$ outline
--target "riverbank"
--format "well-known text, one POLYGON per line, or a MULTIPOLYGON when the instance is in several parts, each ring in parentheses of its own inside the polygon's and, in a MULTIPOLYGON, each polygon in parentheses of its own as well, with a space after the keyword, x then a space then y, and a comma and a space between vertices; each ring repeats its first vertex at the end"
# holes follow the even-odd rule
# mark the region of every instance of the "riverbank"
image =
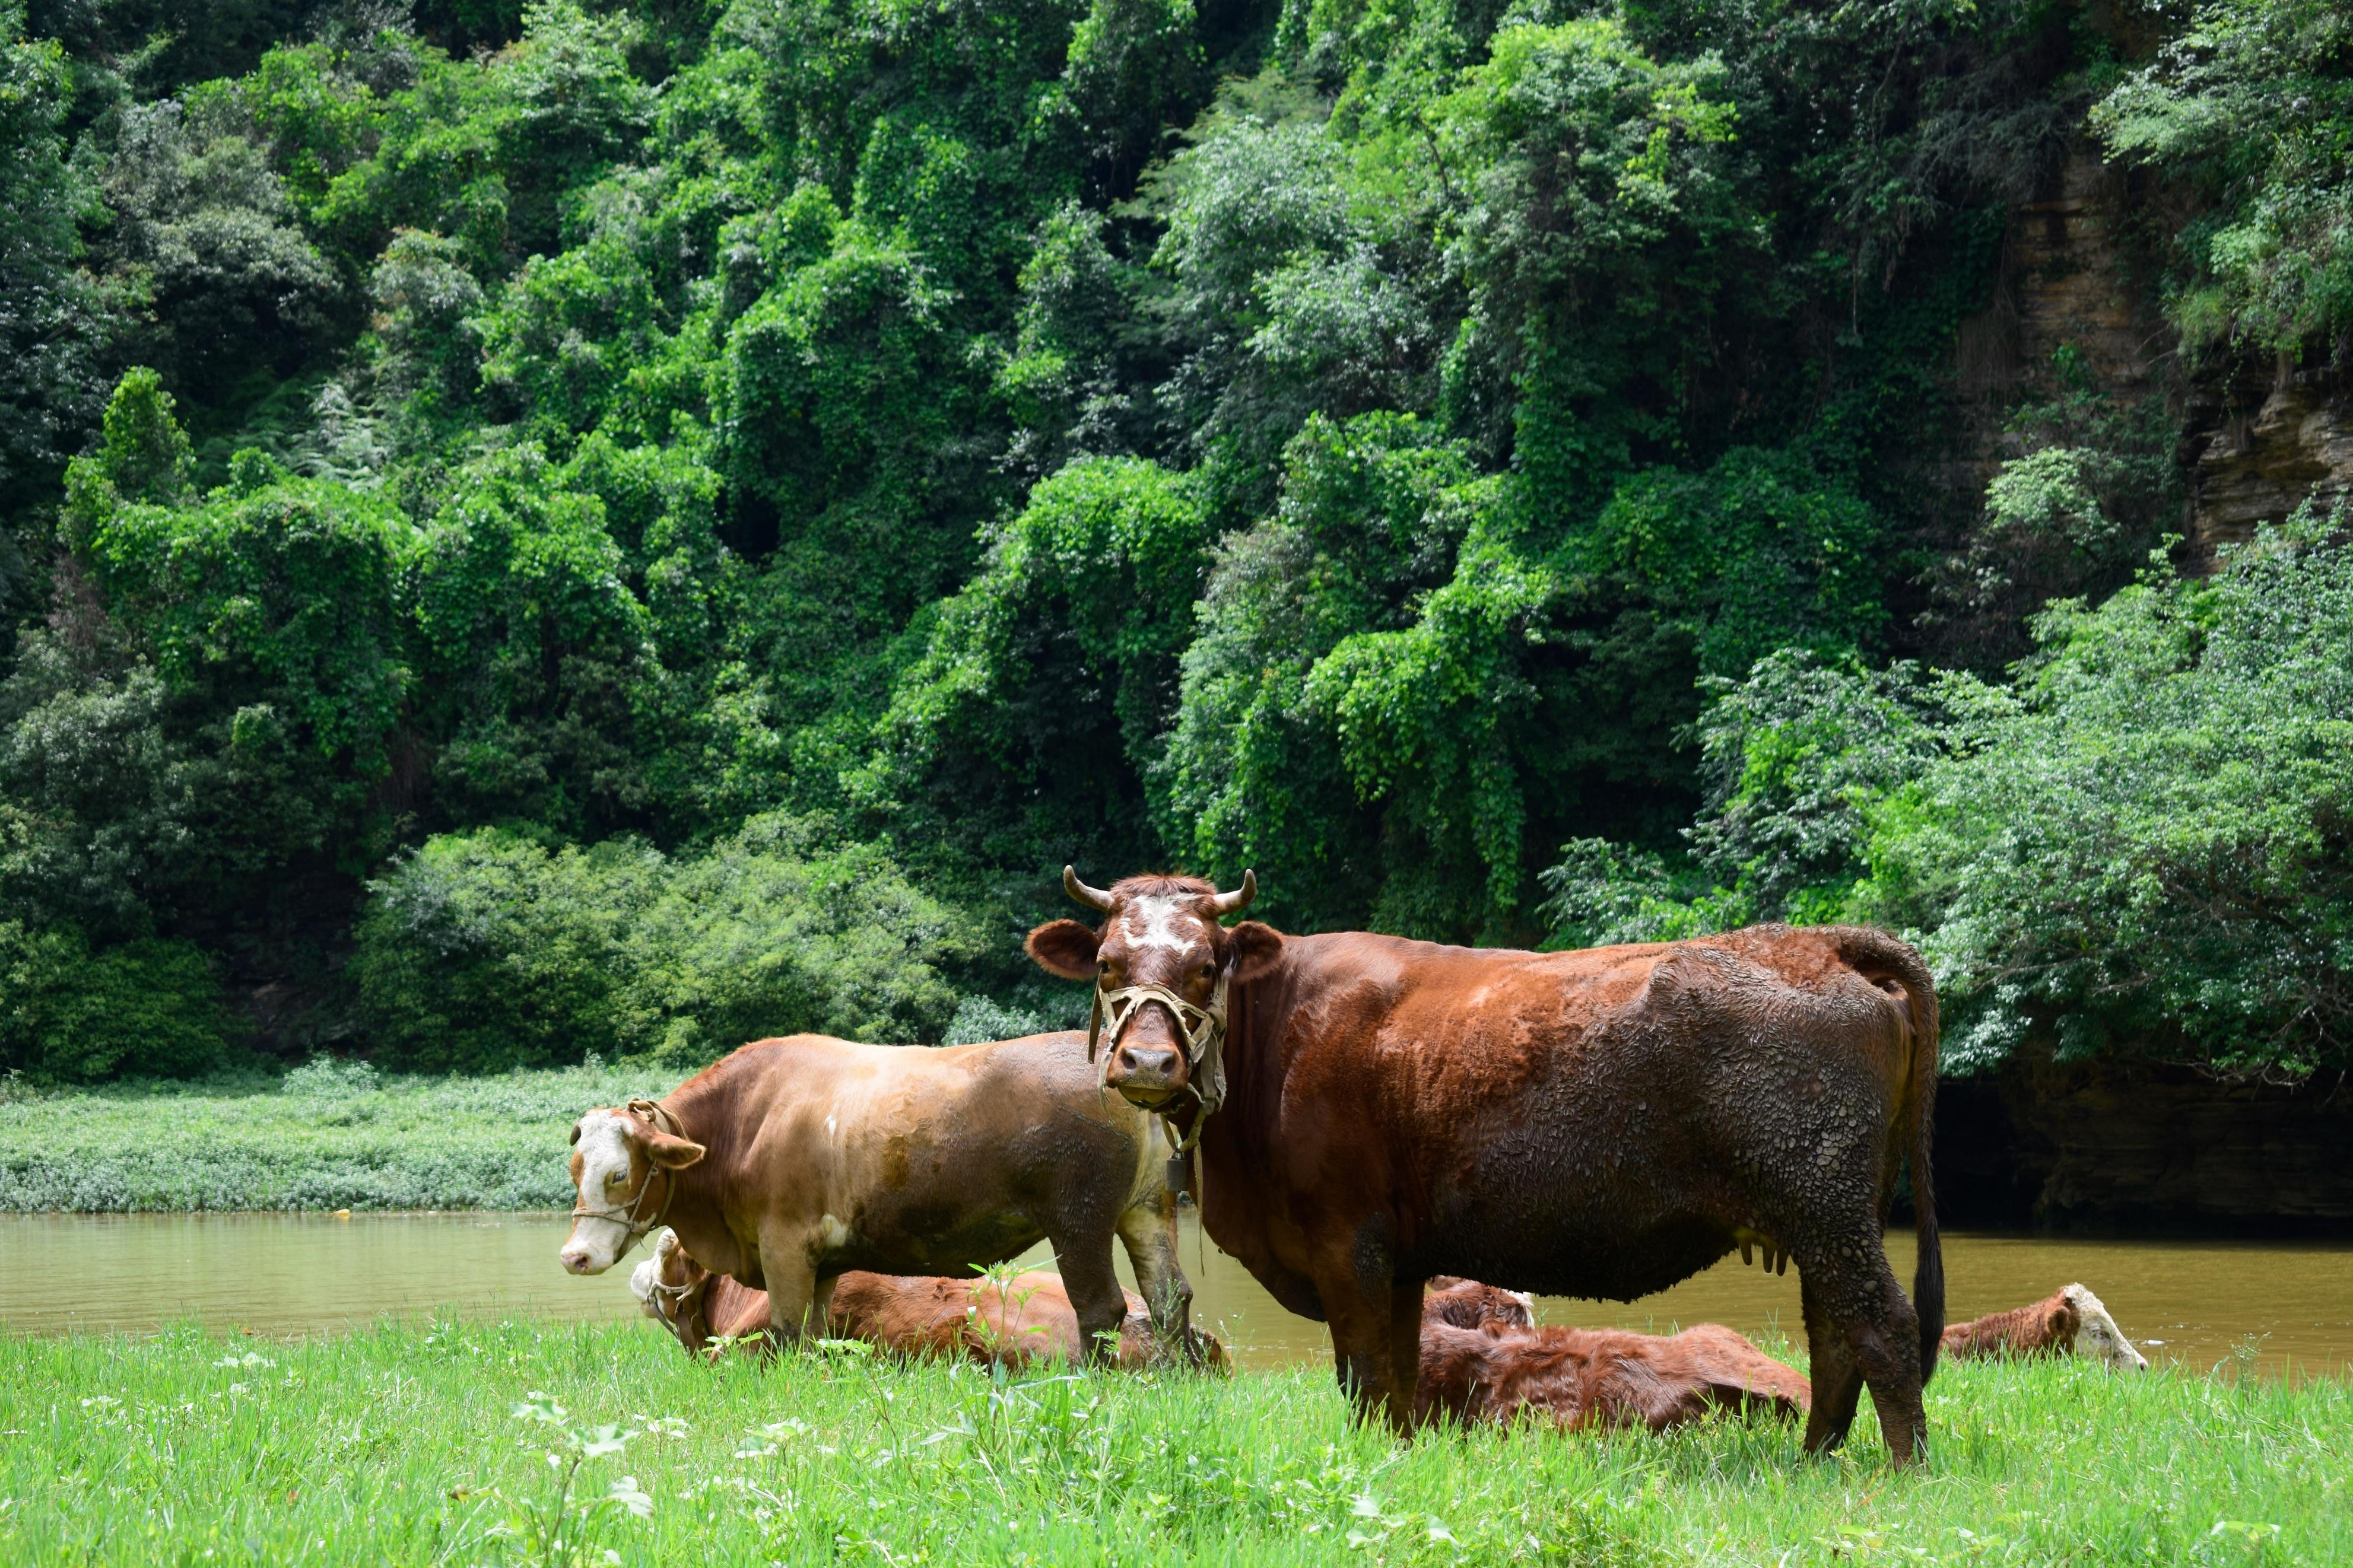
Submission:
POLYGON ((0 1339, 0 1558, 7 1561, 356 1563, 571 1561, 619 1563, 1195 1562, 1571 1563, 1588 1568, 1721 1563, 2153 1562, 2258 1564, 2353 1561, 2353 1498, 2339 1457, 2353 1441, 2353 1384, 2331 1379, 2293 1384, 2164 1373, 2123 1379, 2081 1363, 1947 1367, 1927 1391, 1936 1457, 1923 1473, 1891 1474, 1867 1412, 1844 1458, 1806 1462, 1790 1430, 1716 1425, 1664 1438, 1486 1432, 1400 1445, 1349 1425, 1325 1367, 1232 1377, 1043 1377, 1004 1386, 969 1367, 900 1367, 815 1353, 773 1365, 695 1366, 648 1325, 412 1324, 292 1343, 178 1331, 151 1339, 0 1339), (544 1552, 556 1492, 577 1456, 559 1552, 544 1552))
POLYGON ((658 1068, 587 1067, 470 1078, 384 1076, 364 1064, 322 1061, 283 1074, 189 1082, 130 1084, 34 1094, 16 1087, 0 1100, 0 1210, 17 1213, 382 1209, 539 1209, 568 1206, 573 1197, 562 1155, 567 1129, 584 1109, 667 1089, 679 1076, 658 1068))

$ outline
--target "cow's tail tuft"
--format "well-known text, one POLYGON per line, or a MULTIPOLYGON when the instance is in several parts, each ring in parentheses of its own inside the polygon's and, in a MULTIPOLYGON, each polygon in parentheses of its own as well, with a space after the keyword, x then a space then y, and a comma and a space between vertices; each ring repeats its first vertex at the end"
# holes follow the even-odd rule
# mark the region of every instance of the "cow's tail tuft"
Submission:
POLYGON ((1924 1385, 1934 1373, 1945 1325, 1945 1281, 1936 1205, 1931 1152, 1939 1048, 1939 1012, 1934 980, 1916 950, 1900 940, 1862 927, 1844 930, 1841 956, 1868 980, 1892 979, 1904 986, 1911 1026, 1908 1100, 1898 1117, 1898 1147, 1909 1163, 1916 1220, 1917 1255, 1913 1296, 1920 1331, 1920 1363, 1924 1385))

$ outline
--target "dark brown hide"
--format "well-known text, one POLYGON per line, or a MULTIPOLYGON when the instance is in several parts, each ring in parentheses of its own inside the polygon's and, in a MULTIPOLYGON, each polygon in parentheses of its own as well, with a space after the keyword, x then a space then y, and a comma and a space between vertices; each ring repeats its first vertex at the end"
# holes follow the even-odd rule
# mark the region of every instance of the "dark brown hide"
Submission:
MULTIPOLYGON (((1942 1330, 1942 1276, 1927 1142, 1936 1079, 1936 1003, 1931 977, 1909 945, 1870 929, 1760 927, 1687 942, 1549 953, 1451 947, 1360 932, 1287 937, 1251 922, 1225 931, 1208 913, 1208 883, 1151 877, 1118 883, 1096 931, 1065 921, 1032 932, 1031 949, 1057 973, 1078 973, 1088 938, 1105 985, 1162 985, 1198 1005, 1222 966, 1229 974, 1225 1108, 1201 1125, 1197 1177, 1205 1229, 1290 1310, 1330 1323, 1339 1373, 1363 1410, 1410 1429, 1423 1282, 1439 1272, 1492 1279, 1545 1293, 1629 1300, 1687 1279, 1747 1238, 1798 1264, 1819 1398, 1806 1436, 1814 1450, 1842 1440, 1867 1382, 1895 1459, 1907 1462, 1925 1426, 1920 1393, 1942 1330), (1900 1167, 1909 1158, 1921 1224, 1915 1310, 1888 1269, 1881 1237, 1900 1167)), ((1166 1006, 1145 1005, 1106 1068, 1111 1085, 1189 1125, 1188 1079, 1166 1006)))
MULTIPOLYGON (((957 1357, 1018 1367, 1044 1358, 1077 1362, 1084 1353, 1077 1315, 1060 1277, 1035 1270, 1017 1276, 1007 1291, 987 1279, 894 1276, 850 1270, 836 1281, 827 1330, 832 1337, 858 1340, 899 1355, 957 1357)), ((671 1331, 689 1352, 701 1354, 724 1335, 749 1348, 765 1344, 769 1315, 766 1294, 705 1270, 670 1239, 649 1266, 665 1289, 645 1293, 646 1310, 671 1331)), ((1113 1360, 1121 1368, 1140 1369, 1165 1361, 1142 1297, 1124 1291, 1125 1309, 1113 1360)), ((1224 1367, 1223 1347, 1212 1334, 1196 1331, 1204 1365, 1224 1367)))
POLYGON ((1534 1320, 1528 1300, 1524 1295, 1476 1281, 1439 1275, 1427 1282, 1423 1311, 1423 1323, 1439 1322, 1467 1329, 1534 1327, 1534 1320))
POLYGON ((1120 1330, 1127 1308, 1111 1262, 1112 1239, 1121 1239, 1170 1344, 1187 1345, 1190 1290, 1176 1263, 1174 1198, 1165 1190, 1165 1157, 1151 1119, 1117 1096, 1102 1094, 1081 1035, 1068 1032, 955 1048, 884 1047, 807 1036, 748 1044, 680 1087, 659 1103, 677 1136, 699 1147, 699 1157, 675 1168, 655 1165, 661 1136, 642 1115, 599 1108, 575 1128, 574 1180, 582 1183, 584 1150, 628 1143, 628 1175, 582 1205, 564 1261, 581 1273, 610 1266, 619 1222, 595 1217, 596 1208, 665 1219, 692 1258, 768 1296, 770 1343, 787 1344, 825 1318, 835 1280, 848 1271, 952 1275, 1016 1257, 1042 1239, 1052 1241, 1086 1345, 1120 1330))
POLYGON ((1704 1324, 1671 1337, 1557 1327, 1470 1330, 1433 1321, 1424 1323, 1416 1414, 1420 1422, 1443 1415, 1461 1424, 1514 1421, 1525 1413, 1539 1413, 1564 1429, 1641 1424, 1656 1432, 1702 1418, 1715 1408, 1794 1420, 1812 1408, 1811 1389, 1803 1375, 1758 1352, 1743 1337, 1722 1325, 1704 1324))
POLYGON ((2068 1355, 2072 1353, 2081 1324, 2080 1317, 2063 1291, 2031 1305, 1985 1316, 1945 1329, 1941 1342, 1944 1352, 1962 1360, 2000 1356, 2068 1355))

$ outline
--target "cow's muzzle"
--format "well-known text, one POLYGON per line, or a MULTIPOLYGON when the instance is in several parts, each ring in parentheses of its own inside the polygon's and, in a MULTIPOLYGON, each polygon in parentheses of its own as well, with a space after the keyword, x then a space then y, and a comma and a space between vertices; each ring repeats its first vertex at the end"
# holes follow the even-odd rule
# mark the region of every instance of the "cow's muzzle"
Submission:
POLYGON ((1103 1054, 1103 1083, 1138 1107, 1160 1110, 1188 1091, 1206 1114, 1214 1113, 1223 1100, 1222 1045, 1227 1024, 1228 975, 1220 972, 1207 1007, 1191 1002, 1164 985, 1147 984, 1114 988, 1097 986, 1090 1022, 1088 1046, 1091 1061, 1100 1045, 1103 1054))
POLYGON ((1131 1039, 1112 1049, 1103 1082, 1133 1104, 1145 1109, 1155 1109, 1169 1102, 1187 1089, 1189 1076, 1185 1052, 1176 1045, 1131 1039))

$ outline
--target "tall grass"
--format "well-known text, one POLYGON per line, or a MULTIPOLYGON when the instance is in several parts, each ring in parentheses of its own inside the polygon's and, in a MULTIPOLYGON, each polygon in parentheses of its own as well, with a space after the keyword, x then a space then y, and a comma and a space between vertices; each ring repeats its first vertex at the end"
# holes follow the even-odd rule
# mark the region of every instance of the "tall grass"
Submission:
POLYGON ((195 1083, 130 1084, 34 1095, 17 1088, 0 1097, 0 1210, 17 1212, 385 1208, 539 1208, 567 1205, 573 1199, 562 1155, 568 1128, 582 1110, 668 1089, 677 1075, 656 1069, 591 1066, 474 1078, 385 1077, 365 1065, 322 1060, 277 1078, 259 1075, 195 1083))
POLYGON ((1603 1568, 1693 1563, 2271 1564, 2353 1562, 2353 1514, 2343 1456, 2353 1441, 2353 1384, 2111 1375, 2082 1363, 1948 1367, 1929 1390, 1935 1456, 1919 1472, 1890 1473, 1868 1415, 1845 1457, 1808 1462, 1790 1430, 1716 1425, 1664 1438, 1495 1432, 1427 1436, 1409 1447, 1350 1425, 1327 1372, 1308 1369, 1223 1381, 1180 1376, 1040 1376, 1003 1383, 973 1367, 898 1366, 834 1352, 715 1368, 691 1363, 650 1326, 432 1323, 289 1344, 173 1331, 153 1340, 0 1340, 0 1562, 805 1563, 1563 1563, 1603 1568))

